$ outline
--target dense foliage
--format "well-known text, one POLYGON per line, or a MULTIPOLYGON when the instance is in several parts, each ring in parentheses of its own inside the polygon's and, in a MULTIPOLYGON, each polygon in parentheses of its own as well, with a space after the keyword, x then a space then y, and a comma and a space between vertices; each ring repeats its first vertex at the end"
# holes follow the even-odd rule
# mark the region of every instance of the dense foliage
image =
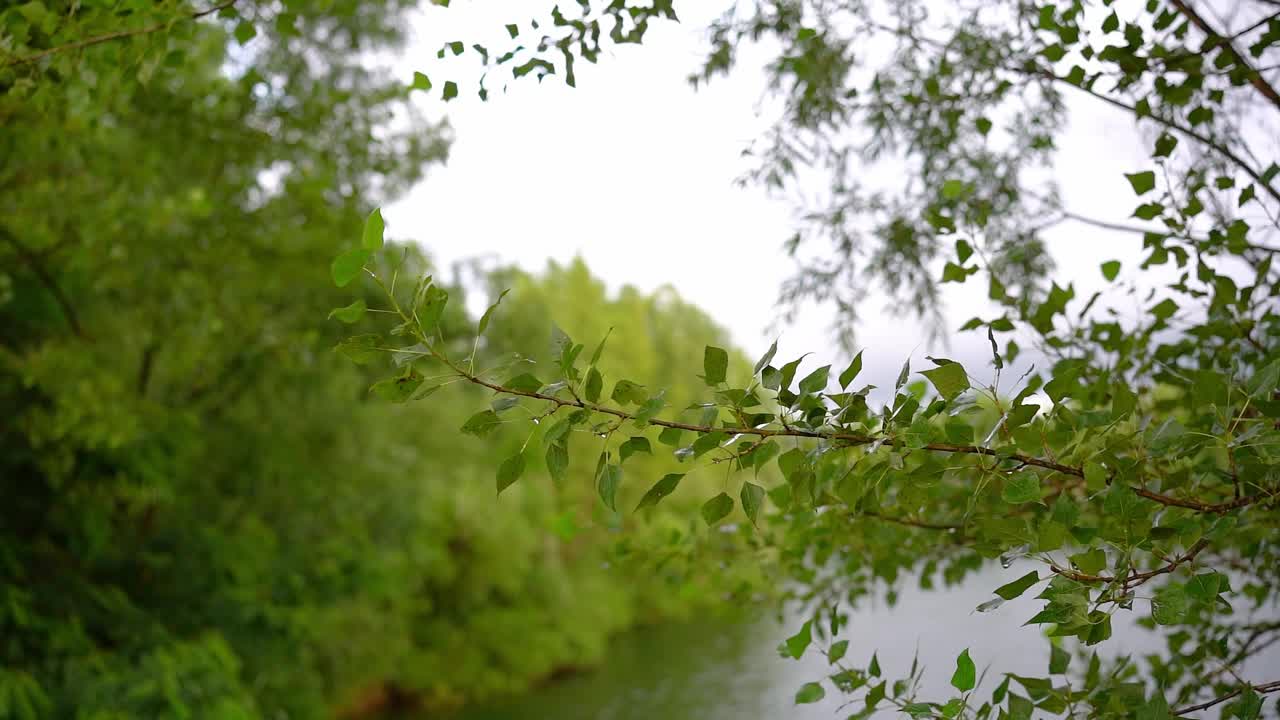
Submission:
MULTIPOLYGON (((323 717, 403 698, 440 706, 521 688, 561 670, 599 662, 607 637, 636 623, 681 614, 744 573, 718 570, 688 552, 704 542, 672 511, 629 535, 632 545, 679 551, 657 572, 609 546, 581 469, 561 487, 530 483, 494 509, 488 445, 457 443, 451 432, 482 393, 460 385, 443 390, 433 403, 399 408, 366 391, 375 378, 332 351, 346 328, 338 318, 316 323, 314 308, 337 304, 348 292, 333 289, 324 264, 362 224, 369 198, 393 198, 447 153, 449 130, 413 114, 402 81, 359 63, 354 51, 396 47, 401 3, 241 4, 193 20, 185 3, 0 3, 0 440, 0 718, 323 717), (641 571, 666 582, 634 583, 641 571)), ((566 301, 581 313, 554 312, 572 332, 602 335, 615 326, 616 371, 661 378, 682 400, 694 397, 702 344, 724 341, 722 330, 671 293, 609 295, 579 262, 534 276, 504 269, 484 271, 481 280, 514 288, 521 312, 493 322, 480 362, 548 338, 553 305, 566 301)), ((432 270, 429 260, 408 244, 391 253, 406 277, 432 270)), ((464 337, 475 322, 457 302, 441 318, 451 336, 464 337)), ((496 429, 488 441, 513 448, 525 438, 512 426, 496 429)), ((646 472, 663 472, 663 460, 641 461, 646 472)))
MULTIPOLYGON (((832 689, 851 694, 860 715, 891 706, 915 716, 1029 718, 1033 713, 1159 717, 1217 707, 1230 716, 1256 718, 1280 677, 1255 677, 1247 661, 1277 640, 1277 493, 1280 488, 1280 272, 1273 268, 1280 211, 1275 75, 1280 18, 1267 0, 1212 6, 1180 0, 948 4, 776 0, 735 7, 712 27, 709 59, 695 83, 730 70, 742 43, 768 41, 780 50, 767 69, 786 109, 758 152, 757 179, 782 190, 827 177, 822 204, 810 210, 792 248, 830 240, 830 250, 802 266, 784 297, 835 299, 845 322, 873 286, 898 295, 922 316, 937 313, 941 283, 985 282, 994 309, 963 325, 990 338, 991 368, 968 367, 939 357, 916 384, 907 365, 882 406, 858 380, 861 353, 845 368, 806 368, 766 353, 749 373, 727 371, 723 349, 705 348, 703 402, 685 408, 635 378, 601 373, 602 356, 565 336, 555 359, 516 376, 450 352, 433 310, 443 298, 427 284, 385 298, 395 335, 408 336, 447 376, 493 390, 501 407, 521 407, 541 420, 539 453, 558 468, 579 432, 605 435, 604 449, 573 460, 592 466, 601 504, 616 511, 618 489, 636 481, 648 489, 637 511, 726 464, 753 471, 775 468, 781 482, 740 479, 701 506, 706 524, 716 527, 738 512, 745 522, 724 527, 777 552, 812 617, 783 648, 797 658, 817 643, 834 672, 799 689, 796 702, 814 702, 832 689), (920 697, 917 669, 898 681, 885 680, 874 655, 855 664, 841 630, 845 607, 881 587, 896 588, 907 570, 952 581, 989 559, 1026 556, 1042 566, 996 589, 984 612, 1034 589, 1043 609, 1027 622, 1054 643, 1048 671, 1005 676, 988 696, 976 692, 975 647, 957 657, 953 697, 920 697), (1127 225, 1065 209, 1046 176, 1066 113, 1065 92, 1078 92, 1125 113, 1149 136, 1150 160, 1126 175, 1139 224, 1127 225), (1096 269, 1113 289, 1078 299, 1070 277, 1052 283, 1043 227, 1068 219, 1141 236, 1146 260, 1135 269, 1101 256, 1096 269), (1137 613, 1164 632, 1168 652, 1138 660, 1105 661, 1090 648, 1111 640, 1115 614, 1137 613), (687 465, 683 472, 634 480, 622 470, 635 450, 665 446, 687 465), (908 169, 900 187, 875 187, 867 170, 888 161, 908 169), (1012 380, 1003 371, 1021 355, 1036 364, 1012 380)), ((580 19, 556 17, 537 49, 558 48, 565 60, 537 65, 572 82, 572 55, 595 60, 599 13, 584 3, 580 19)), ((656 9, 614 2, 602 14, 640 34, 656 9)), ((515 483, 528 463, 528 446, 497 465, 499 490, 515 483)), ((369 245, 334 263, 338 284, 358 275, 369 245)), ((461 427, 483 437, 499 416, 485 409, 461 427)))
MULTIPOLYGON (((846 330, 871 288, 885 290, 921 316, 937 316, 942 284, 983 282, 993 306, 963 326, 991 340, 990 368, 938 359, 918 374, 906 365, 885 401, 859 378, 862 354, 833 369, 767 354, 752 366, 734 355, 713 322, 669 294, 608 296, 581 266, 480 273, 492 309, 475 318, 463 309, 470 284, 442 276, 414 247, 388 242, 377 205, 397 195, 447 152, 448 131, 404 102, 410 88, 448 101, 469 87, 426 66, 406 85, 376 67, 378 52, 400 46, 405 2, 59 2, 0 3, 0 497, 0 717, 315 717, 407 696, 438 706, 509 689, 599 657, 608 634, 644 618, 682 613, 704 599, 786 588, 809 618, 781 648, 791 658, 821 651, 833 669, 796 690, 800 704, 844 692, 854 716, 892 708, 918 717, 1171 716, 1211 708, 1252 720, 1280 683, 1248 662, 1276 641, 1280 335, 1275 68, 1280 21, 1270 0, 1212 5, 1185 0, 944 3, 800 0, 742 3, 713 25, 700 84, 732 70, 744 43, 777 49, 767 70, 783 110, 748 176, 783 192, 823 186, 791 243, 802 263, 784 298, 833 300, 846 330), (921 694, 919 669, 894 679, 845 633, 848 610, 871 594, 952 582, 995 559, 1030 558, 1039 569, 1010 577, 979 610, 1034 592, 1042 606, 1027 628, 1030 642, 1052 642, 1049 667, 978 683, 983 647, 959 654, 947 698, 921 694), (1151 160, 1126 175, 1136 204, 1128 229, 1147 255, 1139 268, 1097 258, 1111 291, 1078 298, 1070 278, 1055 278, 1044 223, 1118 224, 1063 205, 1050 177, 1070 92, 1127 114, 1148 139, 1151 160), (1163 632, 1168 652, 1137 659, 1106 660, 1117 614, 1163 632), (898 186, 869 181, 884 166, 907 168, 898 186)), ((501 28, 499 43, 449 42, 439 56, 475 56, 488 74, 575 79, 574 60, 598 61, 606 44, 642 42, 650 23, 675 19, 673 2, 579 4, 501 28)))

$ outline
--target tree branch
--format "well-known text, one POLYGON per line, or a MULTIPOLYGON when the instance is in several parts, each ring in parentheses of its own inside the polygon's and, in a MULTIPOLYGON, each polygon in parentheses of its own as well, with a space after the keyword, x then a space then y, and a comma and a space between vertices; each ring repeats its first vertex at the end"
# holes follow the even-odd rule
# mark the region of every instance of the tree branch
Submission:
POLYGON ((1172 715, 1183 715, 1212 707, 1240 695, 1247 688, 1251 689, 1256 692, 1264 694, 1272 692, 1280 691, 1280 681, 1274 681, 1263 684, 1242 687, 1209 701, 1172 710, 1172 715))
POLYGON ((1140 119, 1146 117, 1178 133, 1195 140, 1230 161, 1249 176, 1253 181, 1276 200, 1280 203, 1280 191, 1265 181, 1259 172, 1234 151, 1199 132, 1153 113, 1140 115, 1135 106, 1087 87, 1074 84, 1046 69, 1037 66, 1030 70, 1023 70, 1024 73, 1032 74, 1052 81, 1066 84, 1113 106, 1122 109, 1140 119))
POLYGON ((33 63, 51 55, 70 50, 74 50, 125 38, 152 33, 169 27, 179 19, 187 19, 194 20, 223 10, 236 4, 239 0, 223 0, 225 1, 204 10, 195 12, 189 15, 148 26, 131 30, 118 31, 88 38, 64 45, 52 47, 30 55, 7 61, 3 66, 20 65, 33 63))
MULTIPOLYGON (((784 437, 819 439, 842 443, 847 446, 871 445, 875 444, 896 447, 910 447, 905 441, 890 437, 880 437, 855 433, 810 431, 786 427, 781 429, 753 427, 716 427, 647 417, 644 423, 654 426, 686 430, 703 434, 721 432, 733 435, 745 435, 763 438, 784 437)), ((614 416, 626 420, 635 419, 635 415, 622 410, 574 399, 568 400, 552 395, 506 387, 486 380, 455 365, 442 356, 438 355, 462 378, 498 393, 551 402, 560 407, 572 407, 614 416)), ((1080 478, 1086 477, 1082 468, 1020 453, 1001 453, 987 447, 947 443, 929 443, 921 447, 911 448, 947 453, 986 456, 1004 460, 1014 460, 1024 464, 1080 478)), ((1141 497, 1164 505, 1182 507, 1205 513, 1224 513, 1271 499, 1272 495, 1264 493, 1256 494, 1217 504, 1172 497, 1139 487, 1133 487, 1134 492, 1141 497)))
MULTIPOLYGON (((1059 207, 1058 212, 1062 215, 1062 219, 1074 221, 1104 229, 1135 234, 1157 234, 1163 236, 1179 237, 1194 242, 1204 242, 1204 239, 1188 235, 1172 233, 1166 229, 1150 228, 1111 222, 1078 214, 1059 207)), ((1248 249, 1267 253, 1280 254, 1280 248, 1252 243, 1246 243, 1248 249)))
POLYGON ((1262 74, 1252 67, 1247 61, 1235 48, 1229 39, 1221 35, 1193 8, 1182 0, 1169 0, 1172 5, 1203 32, 1207 37, 1206 45, 1219 47, 1232 58, 1235 63, 1246 70, 1250 84, 1279 110, 1280 108, 1280 94, 1267 81, 1262 74))
MULTIPOLYGON (((1280 202, 1280 191, 1263 180, 1261 174, 1233 150, 1190 128, 1154 114, 1140 115, 1134 106, 1087 87, 1075 84, 1032 61, 1028 61, 1024 66, 1003 66, 1008 71, 1041 78, 1053 82, 1062 83, 1086 93, 1115 107, 1125 110, 1136 118, 1147 117, 1164 126, 1196 141, 1217 153, 1237 166, 1276 201, 1280 202)), ((921 38, 903 29, 871 21, 869 27, 910 39, 914 42, 937 48, 945 48, 946 44, 931 38, 921 38)))
MULTIPOLYGON (((1194 544, 1182 555, 1168 562, 1164 565, 1154 570, 1132 574, 1122 580, 1124 587, 1126 591, 1144 583, 1157 576, 1170 573, 1182 565, 1190 562, 1209 545, 1209 541, 1203 538, 1194 544)), ((1111 583, 1118 579, 1111 576, 1091 575, 1067 569, 1051 564, 1050 567, 1053 572, 1082 583, 1111 583)))
POLYGON ((916 528, 951 532, 960 530, 962 526, 953 524, 935 523, 903 517, 892 516, 870 511, 855 511, 851 516, 852 518, 861 517, 868 517, 882 521, 916 528))
POLYGON ((37 256, 24 245, 6 228, 0 225, 0 236, 13 247, 15 251, 53 298, 60 309, 73 333, 79 338, 85 340, 90 339, 81 326, 73 305, 54 278, 50 275, 37 256))

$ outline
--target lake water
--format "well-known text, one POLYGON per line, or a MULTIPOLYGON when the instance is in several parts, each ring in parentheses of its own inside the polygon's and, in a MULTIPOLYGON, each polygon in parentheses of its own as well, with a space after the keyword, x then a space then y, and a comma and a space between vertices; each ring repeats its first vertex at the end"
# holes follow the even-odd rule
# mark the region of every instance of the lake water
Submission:
MULTIPOLYGON (((800 720, 841 718, 860 708, 860 703, 841 712, 840 705, 847 700, 826 683, 827 697, 816 704, 795 706, 794 693, 804 682, 819 680, 832 672, 814 645, 801 661, 779 657, 776 646, 802 624, 799 618, 782 623, 761 616, 750 620, 710 620, 642 628, 617 638, 604 665, 521 696, 468 709, 451 720, 800 720)), ((851 667, 864 667, 875 650, 888 679, 905 676, 917 651, 926 669, 923 699, 947 699, 956 654, 968 647, 980 673, 987 668, 986 696, 1004 672, 1043 676, 1047 673, 1048 643, 1032 629, 1020 626, 1041 607, 1030 593, 991 612, 978 614, 972 608, 993 596, 991 590, 1029 571, 1031 565, 1003 570, 994 564, 953 589, 918 592, 905 588, 896 607, 870 606, 857 610, 841 637, 850 640, 847 660, 851 667)), ((1117 613, 1113 638, 1102 646, 1108 655, 1162 651, 1164 644, 1158 636, 1132 624, 1133 614, 1117 613)), ((1280 651, 1258 658, 1244 673, 1255 682, 1270 681, 1280 663, 1280 651)))

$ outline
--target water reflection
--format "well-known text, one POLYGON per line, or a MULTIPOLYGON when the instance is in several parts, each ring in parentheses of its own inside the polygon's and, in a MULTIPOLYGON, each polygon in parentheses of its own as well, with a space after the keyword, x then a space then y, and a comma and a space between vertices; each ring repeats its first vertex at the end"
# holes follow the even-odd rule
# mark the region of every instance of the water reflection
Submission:
MULTIPOLYGON (((777 645, 800 626, 800 618, 779 624, 775 619, 759 616, 748 619, 693 622, 641 629, 618 638, 605 665, 523 696, 467 710, 453 720, 752 720, 837 718, 861 708, 860 703, 839 712, 848 699, 827 686, 828 697, 812 705, 795 706, 793 696, 802 683, 821 679, 832 672, 823 657, 812 648, 800 662, 779 657, 777 645)), ((1021 624, 1038 610, 1039 603, 1030 597, 1017 598, 988 613, 976 613, 974 607, 991 598, 992 589, 1026 572, 1030 567, 1017 562, 1012 570, 991 565, 956 588, 926 592, 904 591, 896 607, 870 606, 859 608, 842 637, 851 640, 847 658, 851 665, 864 667, 875 650, 888 679, 905 676, 917 652, 927 670, 922 689, 935 699, 947 697, 956 654, 968 647, 979 669, 991 678, 982 688, 992 688, 1004 672, 1044 676, 1048 663, 1048 642, 1021 624)), ((1103 646, 1108 655, 1162 651, 1161 638, 1132 624, 1137 614, 1116 617, 1114 640, 1103 646)), ((1280 650, 1255 659, 1254 668, 1280 667, 1280 650)))

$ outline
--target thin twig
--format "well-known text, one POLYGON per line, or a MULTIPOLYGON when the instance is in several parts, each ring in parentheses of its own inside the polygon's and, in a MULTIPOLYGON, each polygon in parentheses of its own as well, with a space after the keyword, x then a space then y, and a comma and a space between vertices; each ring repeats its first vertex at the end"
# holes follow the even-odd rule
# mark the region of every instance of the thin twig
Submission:
MULTIPOLYGON (((648 425, 686 430, 703 434, 718 432, 734 435, 748 435, 762 438, 789 437, 818 439, 842 443, 848 446, 877 445, 896 447, 910 447, 905 441, 891 437, 880 437, 856 433, 811 431, 787 427, 780 429, 745 427, 720 427, 649 418, 648 425)), ((1086 477, 1082 468, 1020 453, 1004 453, 982 446, 947 443, 929 443, 920 447, 912 448, 938 452, 984 456, 1017 461, 1029 465, 1080 478, 1086 477)), ((468 381, 499 393, 546 401, 561 407, 572 407, 615 416, 627 420, 634 419, 635 415, 619 409, 582 401, 576 398, 567 400, 558 396, 506 387, 486 380, 450 363, 453 370, 468 381)), ((1181 507, 1205 513, 1224 513, 1271 499, 1272 495, 1264 493, 1252 495, 1221 503, 1214 503, 1172 497, 1139 487, 1133 487, 1135 494, 1163 505, 1181 507)))
POLYGON ((88 336, 83 329, 73 305, 60 286, 36 256, 6 228, 0 225, 0 236, 13 247, 15 251, 53 298, 59 307, 73 333, 80 339, 89 340, 88 336))
MULTIPOLYGON (((1164 565, 1154 570, 1133 574, 1123 580, 1124 592, 1144 583, 1157 576, 1170 573, 1180 566, 1190 562, 1209 545, 1209 540, 1202 539, 1193 545, 1182 555, 1168 562, 1164 565)), ((1051 564, 1050 568, 1055 573, 1076 581, 1084 583, 1111 583, 1117 581, 1116 577, 1101 575, 1093 575, 1067 569, 1051 564)))
POLYGON ((954 524, 935 523, 903 517, 892 516, 870 511, 857 511, 850 517, 868 517, 882 521, 916 528, 951 532, 960 530, 962 526, 954 524))
POLYGON ((88 38, 64 45, 52 47, 30 55, 10 60, 3 66, 30 64, 51 55, 62 52, 79 49, 120 39, 152 33, 169 27, 178 20, 183 19, 194 20, 223 10, 236 4, 239 0, 225 0, 225 1, 207 9, 195 12, 189 15, 148 26, 131 30, 118 31, 88 38))
MULTIPOLYGON (((1172 711, 1172 715, 1183 715, 1212 707, 1240 695, 1247 688, 1241 687, 1217 698, 1198 704, 1179 708, 1172 711)), ((1272 682, 1256 685, 1248 686, 1254 691, 1262 694, 1278 691, 1280 691, 1280 681, 1272 681, 1272 682)))
POLYGON ((1250 84, 1279 110, 1280 108, 1280 94, 1267 81, 1263 75, 1252 67, 1248 62, 1235 48, 1229 39, 1223 36, 1194 9, 1183 0, 1170 0, 1171 4, 1207 36, 1206 46, 1215 46, 1220 48, 1238 65, 1246 71, 1250 84))

